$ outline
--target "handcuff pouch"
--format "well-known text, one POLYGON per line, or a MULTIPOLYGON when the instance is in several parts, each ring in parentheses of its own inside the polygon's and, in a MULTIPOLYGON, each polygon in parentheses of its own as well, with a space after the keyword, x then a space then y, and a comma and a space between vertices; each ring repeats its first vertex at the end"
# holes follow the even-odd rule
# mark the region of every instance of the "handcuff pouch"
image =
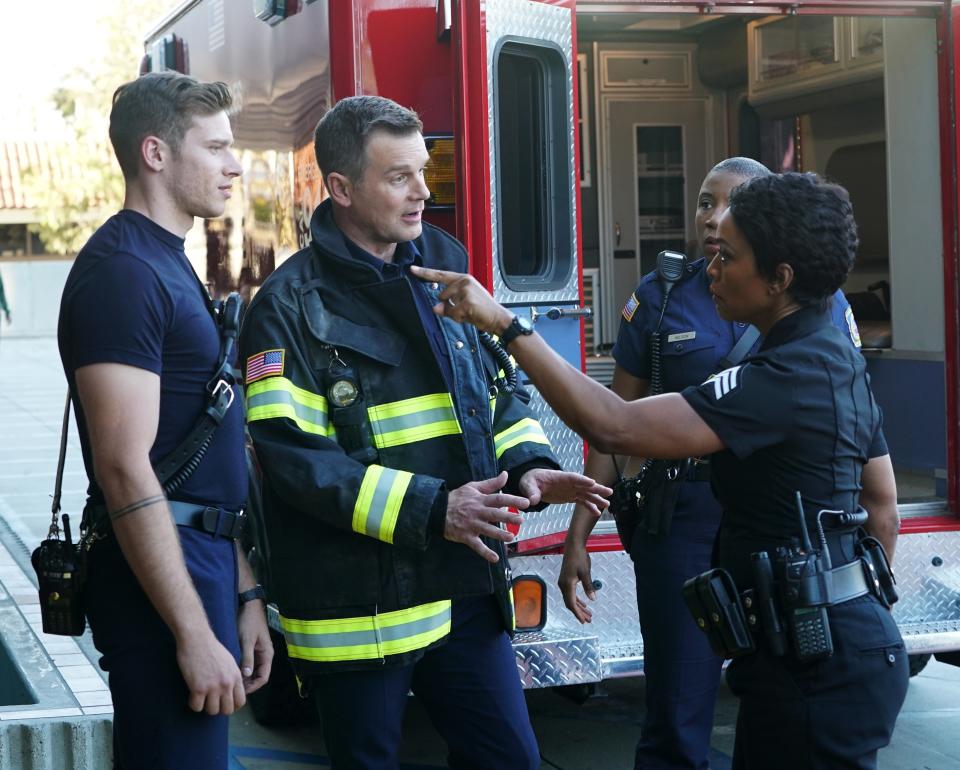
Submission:
POLYGON ((706 633, 711 647, 715 653, 725 658, 734 658, 754 652, 756 648, 742 601, 732 577, 726 570, 715 568, 685 581, 682 590, 683 598, 698 627, 706 633))

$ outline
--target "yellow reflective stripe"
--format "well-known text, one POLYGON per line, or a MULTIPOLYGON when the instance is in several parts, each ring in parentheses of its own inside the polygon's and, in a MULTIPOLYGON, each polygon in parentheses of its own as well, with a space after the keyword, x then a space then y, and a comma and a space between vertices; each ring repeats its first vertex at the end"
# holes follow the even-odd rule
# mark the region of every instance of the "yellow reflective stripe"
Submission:
POLYGON ((436 393, 368 407, 368 413, 375 446, 379 449, 417 442, 445 435, 455 435, 462 432, 456 416, 452 398, 449 393, 436 393))
POLYGON ((537 420, 533 418, 524 418, 495 436, 496 458, 500 458, 504 452, 520 443, 528 442, 544 444, 550 447, 550 443, 537 420))
POLYGON ((326 398, 296 386, 289 379, 282 377, 270 377, 249 385, 247 389, 247 423, 274 418, 287 418, 296 423, 299 428, 305 432, 331 437, 335 436, 335 429, 329 422, 326 398))
POLYGON ((451 625, 451 601, 445 600, 372 616, 323 620, 300 620, 279 616, 290 657, 313 662, 328 662, 375 659, 423 648, 449 634, 451 625))
POLYGON ((356 532, 370 536, 385 542, 392 543, 398 515, 407 489, 414 474, 377 465, 372 465, 367 468, 355 503, 352 520, 352 529, 356 532))
POLYGON ((513 586, 511 583, 509 590, 509 594, 511 613, 511 626, 513 631, 516 631, 517 624, 516 621, 515 600, 513 586))

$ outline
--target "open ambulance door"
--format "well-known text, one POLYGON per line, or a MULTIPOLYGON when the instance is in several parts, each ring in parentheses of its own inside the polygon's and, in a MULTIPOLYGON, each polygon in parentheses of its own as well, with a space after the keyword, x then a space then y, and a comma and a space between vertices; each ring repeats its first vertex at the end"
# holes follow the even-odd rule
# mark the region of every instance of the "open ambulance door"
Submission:
MULTIPOLYGON (((564 359, 582 370, 584 364, 582 291, 580 267, 578 145, 575 105, 575 17, 573 1, 492 0, 454 4, 452 22, 456 134, 459 138, 458 232, 470 252, 472 273, 491 290, 498 301, 534 322, 537 330, 564 359)), ((529 551, 561 543, 573 506, 551 506, 541 513, 527 515, 518 535, 518 551, 529 551)), ((532 406, 565 469, 582 469, 583 441, 559 421, 521 372, 520 378, 532 393, 532 406)))

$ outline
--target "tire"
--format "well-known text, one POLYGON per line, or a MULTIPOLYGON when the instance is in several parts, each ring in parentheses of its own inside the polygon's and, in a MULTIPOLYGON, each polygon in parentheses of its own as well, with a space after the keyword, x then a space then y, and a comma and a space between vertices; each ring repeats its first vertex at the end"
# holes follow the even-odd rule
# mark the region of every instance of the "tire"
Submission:
POLYGON ((264 726, 309 726, 317 723, 319 719, 313 700, 301 698, 298 689, 296 680, 287 655, 285 642, 282 635, 270 628, 270 633, 275 652, 270 677, 266 684, 247 698, 255 721, 264 726))
POLYGON ((932 657, 931 654, 917 654, 908 656, 909 664, 909 673, 910 677, 913 677, 920 673, 926 666, 932 657))

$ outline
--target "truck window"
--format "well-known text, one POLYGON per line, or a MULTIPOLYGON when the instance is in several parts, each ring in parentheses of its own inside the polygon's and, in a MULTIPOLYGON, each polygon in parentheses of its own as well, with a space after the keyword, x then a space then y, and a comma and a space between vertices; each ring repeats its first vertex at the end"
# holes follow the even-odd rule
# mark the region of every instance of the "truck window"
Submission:
POLYGON ((568 119, 565 94, 568 80, 566 62, 559 49, 512 40, 501 44, 495 56, 494 79, 496 178, 497 245, 501 272, 507 285, 515 291, 540 291, 559 287, 565 283, 571 269, 572 247, 569 236, 572 205, 565 137, 568 119))

